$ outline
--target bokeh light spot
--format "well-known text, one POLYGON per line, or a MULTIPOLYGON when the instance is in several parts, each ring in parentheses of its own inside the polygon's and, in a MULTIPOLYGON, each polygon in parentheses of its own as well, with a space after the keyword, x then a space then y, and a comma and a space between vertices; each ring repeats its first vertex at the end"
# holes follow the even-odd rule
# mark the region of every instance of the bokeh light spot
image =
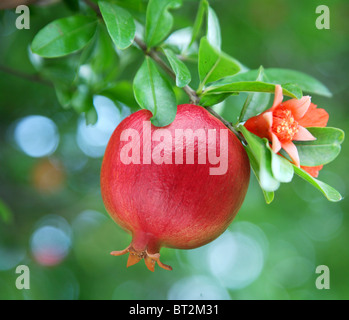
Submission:
POLYGON ((211 278, 204 276, 194 276, 192 277, 184 278, 175 283, 170 289, 168 293, 168 299, 173 300, 226 300, 230 299, 230 295, 225 288, 211 278))
POLYGON ((19 120, 15 128, 14 135, 15 140, 18 145, 23 152, 32 157, 42 157, 47 156, 53 153, 56 149, 58 145, 59 141, 59 136, 58 132, 57 127, 54 122, 50 119, 46 117, 38 115, 31 115, 19 120))
POLYGON ((222 236, 215 241, 213 246, 210 247, 208 258, 211 271, 221 282, 222 284, 231 289, 240 289, 246 287, 258 278, 263 268, 264 262, 264 258, 263 251, 259 243, 250 236, 240 232, 232 232, 226 231, 222 236))
POLYGON ((68 254, 71 246, 71 232, 69 224, 61 217, 49 216, 49 218, 43 220, 33 234, 30 242, 31 250, 36 261, 40 264, 44 266, 53 266, 57 265, 63 261, 68 254))
MULTIPOLYGON (((83 115, 79 118, 77 134, 77 142, 80 149, 89 157, 96 158, 103 156, 105 149, 110 137, 117 126, 120 123, 124 116, 115 105, 113 101, 103 96, 94 96, 94 105, 96 109, 98 117, 97 123, 94 125, 87 125, 83 115)), ((128 114, 127 109, 124 113, 128 114)))

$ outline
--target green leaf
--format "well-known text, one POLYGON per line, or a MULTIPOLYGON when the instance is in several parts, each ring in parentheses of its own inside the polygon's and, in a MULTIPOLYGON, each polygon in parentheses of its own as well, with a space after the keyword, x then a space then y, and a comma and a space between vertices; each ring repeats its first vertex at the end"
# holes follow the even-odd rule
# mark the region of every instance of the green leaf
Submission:
POLYGON ((337 157, 341 150, 341 144, 344 140, 344 132, 340 129, 328 127, 311 127, 306 129, 316 138, 318 138, 314 141, 294 141, 298 151, 300 159, 300 164, 304 166, 317 166, 321 165, 326 164, 332 161, 337 157))
POLYGON ((163 48, 168 48, 178 55, 180 54, 182 57, 188 60, 189 58, 192 62, 194 60, 191 58, 192 54, 197 54, 195 51, 195 47, 189 48, 189 45, 192 33, 192 29, 191 27, 187 27, 185 28, 179 29, 170 34, 169 36, 161 46, 163 48))
POLYGON ((303 94, 302 90, 299 86, 295 84, 285 83, 286 84, 282 84, 282 88, 284 89, 284 93, 286 91, 290 92, 298 99, 302 98, 303 94))
POLYGON ((295 173, 302 178, 311 184, 316 188, 323 193, 328 200, 333 202, 337 202, 343 199, 343 198, 339 192, 332 187, 325 183, 321 181, 314 178, 309 174, 302 169, 297 167, 298 166, 293 165, 295 173))
POLYGON ((210 7, 208 7, 207 16, 207 39, 210 44, 218 50, 220 51, 221 49, 221 41, 222 43, 221 36, 221 31, 219 21, 217 16, 214 10, 210 7))
POLYGON ((262 190, 263 192, 264 197, 267 204, 270 204, 274 199, 274 192, 268 192, 264 190, 262 190))
MULTIPOLYGON (((126 8, 138 17, 140 16, 140 14, 144 15, 146 10, 146 2, 148 1, 140 0, 116 0, 115 2, 120 6, 126 8)), ((106 0, 109 2, 110 2, 110 0, 106 0)), ((143 17, 142 17, 143 19, 145 18, 143 17)))
POLYGON ((85 85, 79 85, 77 89, 72 96, 71 102, 73 109, 79 113, 90 111, 89 110, 92 108, 94 108, 93 103, 93 96, 90 91, 88 87, 85 85))
POLYGON ((94 91, 98 91, 106 87, 117 75, 119 71, 119 58, 115 50, 115 47, 108 34, 106 28, 101 26, 98 31, 94 47, 89 59, 86 63, 87 70, 91 70, 85 79, 89 85, 94 91))
POLYGON ((236 60, 224 53, 220 52, 211 45, 205 36, 201 40, 199 50, 199 66, 200 87, 198 91, 200 92, 206 83, 213 82, 228 76, 233 75, 241 71, 242 67, 240 63, 236 60))
MULTIPOLYGON (((247 98, 242 109, 239 119, 239 123, 246 120, 266 110, 268 106, 270 98, 270 94, 266 93, 250 93, 247 98)), ((263 81, 264 74, 264 70, 263 67, 260 67, 258 75, 256 81, 263 81)))
POLYGON ((70 87, 64 84, 57 83, 56 82, 54 86, 57 98, 62 107, 66 109, 70 107, 71 106, 72 92, 70 87))
POLYGON ((149 48, 153 47, 157 45, 164 40, 171 30, 173 25, 173 18, 168 9, 175 9, 181 6, 182 2, 181 0, 150 0, 148 4, 146 15, 145 38, 146 43, 149 48))
POLYGON ((176 98, 171 86, 166 79, 162 77, 157 68, 155 63, 148 57, 146 57, 142 65, 136 74, 133 85, 135 97, 141 108, 150 110, 152 112, 153 116, 151 120, 154 125, 160 127, 168 125, 175 119, 177 109, 176 98))
MULTIPOLYGON (((250 162, 252 170, 256 177, 258 182, 262 188, 262 186, 259 176, 260 178, 260 164, 256 160, 249 148, 245 147, 245 149, 248 155, 250 162)), ((274 192, 272 191, 273 192, 266 191, 262 189, 262 191, 265 199, 266 203, 269 204, 274 200, 274 192)))
POLYGON ((91 107, 88 111, 85 112, 85 115, 86 125, 93 125, 97 123, 98 117, 95 107, 91 107))
MULTIPOLYGON (((204 94, 230 93, 237 92, 258 92, 275 93, 275 84, 259 81, 243 81, 235 82, 235 76, 232 77, 227 77, 220 81, 217 81, 213 83, 205 89, 204 94)), ((298 99, 302 97, 299 95, 298 91, 290 91, 283 86, 283 94, 298 99)))
POLYGON ((208 7, 208 1, 206 0, 201 0, 199 6, 197 14, 192 31, 192 35, 191 40, 188 46, 189 49, 193 43, 194 43, 198 36, 202 25, 204 16, 206 11, 208 7))
POLYGON ((69 57, 50 59, 43 59, 44 61, 43 65, 40 71, 41 75, 54 83, 64 84, 68 86, 73 84, 72 83, 76 80, 78 71, 80 66, 78 56, 73 55, 69 57))
MULTIPOLYGON (((232 94, 228 93, 223 93, 225 94, 220 94, 202 95, 200 98, 200 105, 205 107, 212 106, 219 103, 223 101, 227 98, 232 95, 232 94)), ((233 94, 234 95, 238 95, 238 93, 233 94)))
MULTIPOLYGON (((294 86, 299 89, 306 92, 314 94, 323 95, 321 96, 331 97, 332 95, 328 88, 316 79, 308 75, 298 71, 290 70, 286 69, 268 68, 270 69, 264 69, 265 79, 268 82, 275 84, 280 84, 283 88, 288 89, 293 92, 291 87, 294 86)), ((236 74, 235 79, 228 79, 228 82, 251 81, 255 80, 258 74, 259 70, 251 70, 237 75, 236 74)))
POLYGON ((38 32, 33 41, 31 47, 32 51, 40 56, 50 58, 64 56, 80 50, 87 45, 92 38, 96 30, 97 24, 97 18, 77 15, 53 21, 38 32))
POLYGON ((187 67, 176 55, 172 50, 168 49, 164 49, 164 52, 170 64, 172 69, 174 72, 176 76, 176 85, 181 88, 187 85, 191 80, 191 76, 190 72, 187 67))
POLYGON ((295 84, 300 87, 303 91, 324 96, 331 97, 332 95, 328 88, 316 79, 302 72, 297 71, 293 70, 285 69, 270 68, 265 70, 266 75, 270 81, 276 84, 281 84, 290 83, 295 84))
POLYGON ((240 122, 245 121, 248 119, 261 113, 267 109, 269 105, 270 99, 270 94, 268 93, 264 93, 256 92, 254 93, 250 93, 247 98, 244 107, 246 108, 246 112, 244 113, 242 118, 239 120, 240 122))
POLYGON ((122 103, 131 108, 131 111, 137 111, 139 108, 137 103, 134 97, 132 84, 128 81, 120 81, 122 82, 113 83, 108 86, 98 93, 99 94, 107 97, 113 101, 118 101, 122 103))
POLYGON ((89 62, 93 56, 95 51, 96 46, 98 41, 100 28, 97 27, 97 31, 94 35, 90 42, 82 49, 79 60, 79 64, 80 66, 85 64, 89 62))
POLYGON ((266 146, 265 142, 261 139, 255 135, 251 133, 243 126, 239 126, 238 129, 243 135, 248 144, 246 147, 250 152, 253 156, 258 168, 258 179, 260 183, 262 189, 268 192, 272 192, 278 189, 280 185, 280 182, 274 178, 272 171, 272 157, 270 152, 266 146))
POLYGON ((271 155, 271 163, 272 173, 275 179, 283 183, 287 183, 291 181, 293 177, 294 173, 293 167, 291 163, 287 160, 274 152, 271 148, 268 140, 267 139, 263 139, 264 142, 268 150, 270 151, 271 155))
POLYGON ((112 39, 116 46, 120 49, 124 49, 130 46, 134 39, 136 31, 136 27, 133 18, 130 13, 126 10, 114 4, 106 2, 99 2, 98 4, 107 27, 109 33, 112 39))
POLYGON ((13 220, 13 214, 10 208, 0 199, 0 217, 6 224, 10 224, 13 220))

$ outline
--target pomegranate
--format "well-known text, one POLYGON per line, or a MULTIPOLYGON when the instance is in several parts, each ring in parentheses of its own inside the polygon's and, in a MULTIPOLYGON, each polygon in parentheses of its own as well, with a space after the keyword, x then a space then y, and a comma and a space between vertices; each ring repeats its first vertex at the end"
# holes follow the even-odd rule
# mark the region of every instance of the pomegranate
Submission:
POLYGON ((108 212, 115 222, 132 234, 132 242, 125 250, 111 252, 116 256, 130 253, 126 266, 130 266, 144 259, 149 270, 154 271, 156 261, 163 269, 172 270, 170 266, 163 264, 160 260, 160 247, 191 249, 207 244, 223 233, 236 215, 244 199, 249 183, 250 167, 248 158, 243 147, 237 137, 203 107, 186 104, 179 105, 175 120, 168 126, 161 128, 150 125, 151 111, 141 110, 124 119, 115 130, 107 146, 101 169, 101 190, 104 203, 108 212))

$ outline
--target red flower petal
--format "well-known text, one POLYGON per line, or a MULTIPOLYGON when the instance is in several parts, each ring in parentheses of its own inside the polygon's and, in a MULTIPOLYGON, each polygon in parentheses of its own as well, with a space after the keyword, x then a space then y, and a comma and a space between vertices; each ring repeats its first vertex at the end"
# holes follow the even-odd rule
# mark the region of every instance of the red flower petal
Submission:
POLYGON ((298 132, 293 136, 293 140, 300 141, 313 141, 317 139, 308 131, 308 130, 301 126, 298 126, 298 132))
POLYGON ((303 117, 307 111, 311 103, 311 99, 310 96, 305 96, 300 99, 291 99, 287 101, 283 102, 281 106, 288 109, 292 112, 292 114, 297 121, 303 117))
POLYGON ((281 143, 282 147, 288 154, 292 160, 295 164, 296 166, 300 167, 300 164, 299 155, 296 147, 292 141, 287 141, 289 142, 283 142, 281 143))
POLYGON ((309 108, 308 110, 302 118, 298 120, 298 122, 301 126, 306 127, 326 127, 329 117, 328 113, 323 109, 321 108, 318 109, 316 104, 311 103, 309 108))
POLYGON ((301 166, 301 168, 312 176, 312 177, 317 178, 319 174, 319 172, 323 167, 323 165, 319 165, 321 166, 317 166, 311 167, 301 166))
POLYGON ((272 148, 273 152, 278 153, 280 150, 282 146, 281 147, 281 143, 277 136, 273 133, 271 133, 272 141, 272 148))
POLYGON ((272 111, 278 106, 282 103, 283 99, 283 94, 282 87, 280 85, 276 85, 275 88, 275 92, 274 101, 272 107, 268 110, 272 111))
POLYGON ((271 138, 270 133, 271 125, 270 121, 272 121, 272 112, 265 112, 257 116, 251 117, 253 118, 248 119, 244 125, 248 131, 262 138, 266 138, 270 139, 271 138))

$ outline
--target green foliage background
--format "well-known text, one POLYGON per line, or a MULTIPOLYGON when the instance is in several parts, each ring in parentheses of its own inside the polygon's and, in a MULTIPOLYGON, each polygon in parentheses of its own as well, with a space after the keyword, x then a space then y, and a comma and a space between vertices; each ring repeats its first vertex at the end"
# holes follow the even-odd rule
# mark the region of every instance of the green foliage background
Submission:
MULTIPOLYGON (((179 284, 195 282, 198 291, 193 298, 270 299, 349 299, 349 205, 348 140, 344 142, 340 156, 320 172, 320 179, 337 188, 345 198, 340 203, 329 203, 318 191, 296 177, 292 183, 283 185, 277 192, 273 204, 267 205, 253 176, 245 202, 230 228, 232 235, 248 235, 262 247, 261 271, 252 282, 239 288, 226 285, 210 267, 214 243, 202 249, 188 251, 162 249, 162 260, 173 267, 175 271, 169 272, 158 268, 152 274, 140 263, 126 270, 126 257, 113 257, 108 254, 114 250, 121 250, 129 244, 131 238, 107 216, 102 202, 99 187, 99 174, 102 158, 88 158, 76 145, 76 133, 79 116, 72 109, 64 110, 58 102, 53 88, 0 71, 0 299, 167 299, 179 284), (20 118, 35 114, 52 118, 58 127, 61 143, 51 158, 63 165, 63 187, 51 193, 39 191, 33 183, 32 172, 41 159, 29 157, 18 148, 13 139, 14 126, 20 118), (39 220, 49 214, 57 215, 64 218, 72 230, 71 246, 68 256, 59 264, 53 267, 42 266, 34 259, 30 240, 39 220), (20 291, 15 286, 14 252, 22 257, 18 263, 29 265, 31 272, 31 289, 20 291), (315 267, 319 265, 328 265, 331 272, 331 290, 317 290, 315 286, 315 267), (100 212, 99 218, 87 227, 83 226, 79 214, 87 209, 100 212), (72 170, 71 163, 81 163, 79 170, 72 170)), ((312 101, 330 113, 329 126, 338 127, 349 133, 348 101, 349 5, 347 0, 295 1, 273 0, 217 0, 210 2, 220 20, 222 32, 222 49, 253 70, 261 66, 293 69, 305 72, 322 81, 334 93, 332 98, 314 96, 312 101), (317 30, 315 8, 321 4, 328 5, 331 13, 331 30, 317 30)), ((72 15, 72 10, 62 2, 52 6, 31 8, 31 30, 16 30, 14 11, 0 12, 0 64, 28 74, 35 72, 28 56, 28 47, 37 32, 54 19, 72 15)), ((123 58, 134 62, 126 65, 121 60, 115 72, 119 79, 131 81, 141 64, 143 54, 131 46, 123 58)), ((186 1, 182 7, 174 12, 174 30, 193 25, 198 1, 186 1)), ((243 103, 245 96, 230 97, 223 107, 216 108, 227 120, 235 121, 240 111, 235 106, 243 103)), ((189 64, 193 77, 193 83, 199 82, 195 64, 189 64)), ((178 101, 186 102, 187 98, 179 88, 176 92, 178 101)), ((241 262, 248 266, 249 261, 234 261, 234 273, 241 262)), ((135 5, 135 14, 141 15, 142 7, 135 5)), ((231 253, 227 250, 224 254, 229 261, 231 253)))

